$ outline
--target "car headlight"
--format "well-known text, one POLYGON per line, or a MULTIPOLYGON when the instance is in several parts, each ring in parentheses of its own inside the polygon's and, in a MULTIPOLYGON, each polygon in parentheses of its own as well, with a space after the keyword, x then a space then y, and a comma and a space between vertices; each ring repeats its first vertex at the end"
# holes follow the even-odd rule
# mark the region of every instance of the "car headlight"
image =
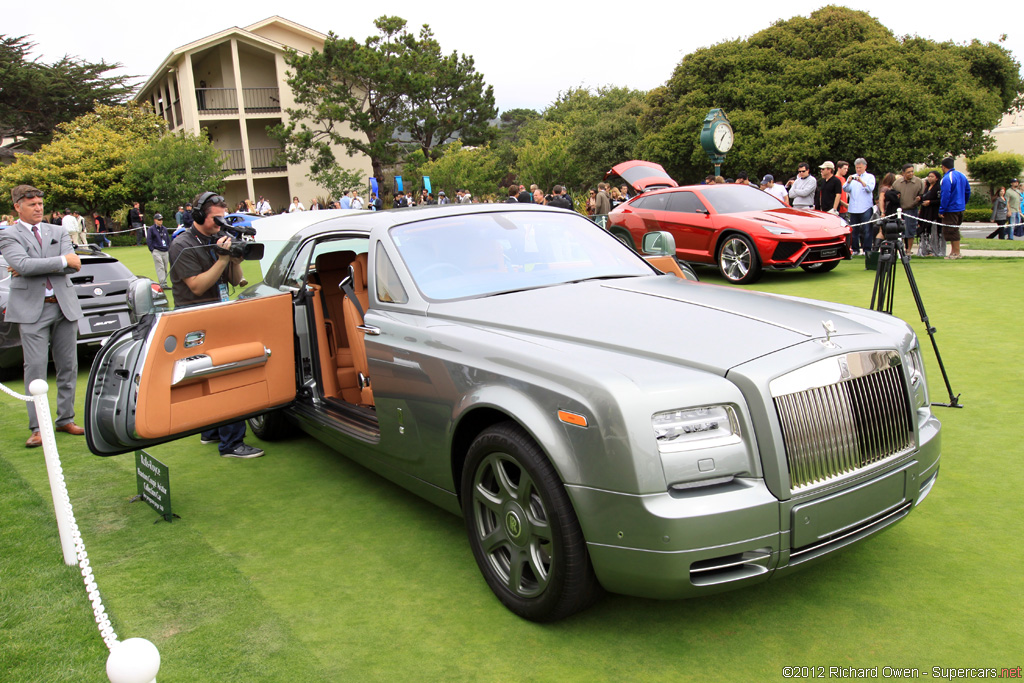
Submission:
POLYGON ((918 338, 914 335, 909 349, 903 356, 904 361, 907 365, 910 397, 916 410, 930 404, 922 354, 918 338))
POLYGON ((713 405, 704 407, 681 409, 657 413, 652 416, 652 425, 667 482, 671 488, 682 489, 724 482, 736 476, 754 474, 754 466, 748 449, 742 438, 739 421, 733 407, 726 405, 713 405))
POLYGON ((718 441, 727 440, 738 435, 739 430, 731 407, 718 405, 706 407, 670 411, 655 414, 652 418, 652 422, 660 451, 667 452, 710 446, 718 441))
POLYGON ((795 234, 795 231, 791 229, 776 225, 766 224, 761 224, 761 227, 775 235, 786 235, 795 234))

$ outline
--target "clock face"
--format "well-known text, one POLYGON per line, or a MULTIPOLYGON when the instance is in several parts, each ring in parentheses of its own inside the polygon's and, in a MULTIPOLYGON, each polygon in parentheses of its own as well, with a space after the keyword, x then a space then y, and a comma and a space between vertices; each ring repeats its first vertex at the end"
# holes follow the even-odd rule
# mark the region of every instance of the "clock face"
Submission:
POLYGON ((726 123, 720 123, 715 128, 713 132, 713 141, 716 148, 719 152, 724 153, 731 149, 734 140, 731 126, 726 123))

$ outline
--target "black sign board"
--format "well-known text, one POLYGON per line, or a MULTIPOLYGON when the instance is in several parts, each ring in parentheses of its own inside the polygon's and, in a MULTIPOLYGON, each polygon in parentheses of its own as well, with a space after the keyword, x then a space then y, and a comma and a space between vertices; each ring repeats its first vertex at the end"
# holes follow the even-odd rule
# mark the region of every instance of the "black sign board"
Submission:
POLYGON ((164 520, 171 522, 174 516, 171 509, 170 482, 169 467, 142 450, 136 450, 136 459, 137 495, 133 500, 142 499, 161 515, 164 520))

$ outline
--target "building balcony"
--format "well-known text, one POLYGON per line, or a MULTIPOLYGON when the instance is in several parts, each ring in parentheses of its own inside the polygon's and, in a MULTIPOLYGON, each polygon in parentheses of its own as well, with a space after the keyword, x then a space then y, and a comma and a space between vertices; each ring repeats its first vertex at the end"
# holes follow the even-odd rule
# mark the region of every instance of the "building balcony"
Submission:
MULTIPOLYGON (((200 115, 216 115, 235 114, 239 113, 237 90, 233 88, 199 88, 195 91, 198 111, 200 115)), ((242 88, 243 104, 244 112, 248 114, 273 113, 281 111, 279 88, 275 87, 242 88)))
MULTIPOLYGON (((281 155, 282 149, 278 147, 269 147, 265 148, 253 148, 249 150, 253 173, 269 173, 286 171, 287 167, 281 155)), ((244 149, 228 149, 221 151, 224 155, 223 170, 236 174, 245 174, 244 149)))

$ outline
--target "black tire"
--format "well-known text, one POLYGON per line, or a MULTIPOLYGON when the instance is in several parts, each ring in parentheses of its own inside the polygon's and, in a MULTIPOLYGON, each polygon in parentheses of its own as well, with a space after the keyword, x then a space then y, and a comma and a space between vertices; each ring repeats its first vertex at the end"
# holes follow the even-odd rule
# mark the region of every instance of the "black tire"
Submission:
POLYGON ((496 596, 509 610, 526 619, 538 622, 555 621, 585 609, 600 595, 600 588, 593 571, 580 525, 559 477, 543 452, 527 433, 515 423, 505 422, 486 429, 474 440, 469 449, 461 483, 462 503, 468 537, 476 561, 486 581, 496 596))
POLYGON ((836 261, 824 262, 805 265, 801 265, 801 267, 804 271, 812 273, 823 273, 828 272, 834 269, 838 266, 839 262, 837 259, 836 261))
POLYGON ((270 441, 280 440, 288 436, 292 433, 291 427, 281 410, 274 410, 248 419, 247 421, 252 434, 261 440, 270 441))
POLYGON ((763 271, 760 262, 759 256, 750 239, 745 235, 738 233, 732 233, 725 238, 720 247, 717 260, 720 272, 730 283, 744 285, 753 283, 760 279, 763 271))

